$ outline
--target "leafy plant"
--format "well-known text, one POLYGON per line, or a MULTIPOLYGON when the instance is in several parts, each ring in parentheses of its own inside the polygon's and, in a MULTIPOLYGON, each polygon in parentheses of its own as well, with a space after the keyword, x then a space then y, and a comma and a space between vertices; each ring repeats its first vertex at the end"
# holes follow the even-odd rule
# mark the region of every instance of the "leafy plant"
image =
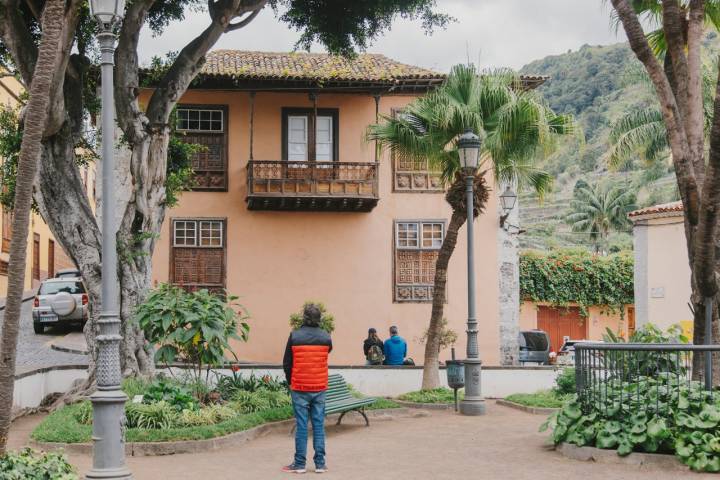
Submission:
MULTIPOLYGON (((406 401, 416 403, 452 403, 454 400, 453 390, 446 388, 439 388, 435 389, 415 391, 406 393, 399 396, 398 399, 402 401, 406 401)), ((460 390, 457 397, 464 398, 464 390, 460 390)))
POLYGON ((569 395, 556 393, 558 392, 554 390, 543 390, 533 393, 528 394, 524 393, 512 394, 506 397, 506 400, 530 407, 547 408, 560 408, 569 399, 569 395))
POLYGON ((191 426, 212 425, 229 420, 238 415, 238 413, 230 407, 224 405, 214 404, 202 408, 198 410, 183 410, 178 420, 178 424, 182 426, 191 426))
POLYGON ((185 410, 195 411, 199 409, 197 399, 193 397, 190 391, 176 381, 164 378, 157 378, 148 388, 145 392, 143 398, 143 403, 148 404, 163 401, 173 407, 176 411, 181 412, 185 410))
POLYGON ((686 382, 675 374, 666 372, 649 377, 636 378, 629 382, 618 379, 612 379, 597 385, 603 395, 593 395, 585 406, 585 413, 579 400, 574 398, 542 425, 541 430, 551 429, 553 443, 567 442, 581 446, 590 445, 605 449, 615 449, 622 457, 634 451, 656 453, 673 453, 685 464, 696 471, 720 472, 720 398, 705 390, 699 382, 686 382))
MULTIPOLYGON (((440 325, 439 346, 440 350, 443 350, 452 346, 457 342, 458 336, 457 332, 449 328, 448 327, 448 322, 446 318, 443 318, 440 325)), ((426 344, 429 332, 429 328, 424 331, 422 337, 418 340, 422 344, 426 344)))
POLYGON ((178 424, 179 420, 179 412, 170 404, 164 401, 161 401, 148 404, 128 402, 125 406, 125 411, 128 428, 155 429, 167 429, 172 428, 178 424))
POLYGON ((547 302, 556 307, 562 307, 573 303, 579 305, 582 316, 587 316, 589 306, 602 306, 612 312, 621 311, 623 306, 634 303, 634 261, 631 255, 621 253, 605 256, 593 255, 585 251, 556 251, 549 253, 526 251, 520 255, 520 290, 522 299, 537 302, 547 302))
POLYGON ((576 376, 575 368, 571 367, 565 367, 555 379, 555 385, 552 390, 557 396, 568 395, 573 395, 576 391, 576 376))
POLYGON ((233 396, 232 401, 228 406, 241 413, 250 413, 282 407, 290 405, 291 401, 289 396, 286 392, 278 391, 273 391, 264 389, 260 389, 252 392, 250 391, 240 390, 233 396))
POLYGON ((209 368, 226 363, 225 352, 232 350, 229 344, 230 339, 247 341, 249 331, 248 316, 243 307, 233 301, 239 297, 228 296, 226 300, 222 297, 203 290, 188 292, 181 288, 168 284, 162 284, 149 294, 146 300, 136 309, 136 320, 144 332, 148 341, 159 346, 155 355, 156 361, 167 364, 179 360, 194 364, 191 373, 197 381, 202 378, 203 368, 207 368, 206 379, 209 374, 209 368))
POLYGON ((231 370, 231 375, 226 375, 218 373, 215 388, 220 394, 223 399, 231 399, 237 392, 241 391, 254 392, 262 389, 266 390, 284 392, 287 390, 287 382, 278 378, 274 378, 269 375, 259 377, 252 373, 249 376, 245 377, 240 373, 239 368, 234 366, 231 370))
POLYGON ((304 308, 310 305, 314 305, 317 306, 321 313, 321 317, 320 328, 331 334, 335 329, 334 320, 334 316, 327 312, 325 306, 322 302, 312 301, 306 301, 299 313, 293 313, 290 317, 290 325, 294 330, 300 328, 303 324, 303 312, 304 308))
POLYGON ((93 409, 91 401, 83 401, 78 403, 77 407, 73 413, 74 417, 77 421, 79 423, 86 425, 91 425, 93 420, 93 409))
POLYGON ((38 452, 27 447, 19 452, 9 452, 0 458, 0 477, 4 480, 77 480, 78 476, 65 455, 55 452, 38 452))

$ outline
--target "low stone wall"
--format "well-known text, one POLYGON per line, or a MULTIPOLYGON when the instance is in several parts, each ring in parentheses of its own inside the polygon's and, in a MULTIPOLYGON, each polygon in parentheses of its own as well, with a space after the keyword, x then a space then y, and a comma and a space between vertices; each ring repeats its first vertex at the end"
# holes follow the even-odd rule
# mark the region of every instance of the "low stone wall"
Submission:
MULTIPOLYGON (((618 464, 637 467, 639 469, 645 467, 650 467, 660 469, 667 471, 673 471, 687 475, 691 470, 680 462, 674 455, 664 454, 638 453, 632 453, 623 457, 619 456, 615 450, 606 450, 593 447, 580 447, 572 444, 562 443, 555 448, 561 455, 574 460, 596 462, 594 463, 618 464)), ((678 478, 687 478, 683 477, 678 476, 678 478)))
POLYGON ((87 365, 63 365, 27 370, 16 375, 13 400, 13 408, 19 410, 35 408, 41 405, 42 400, 47 396, 54 393, 62 393, 68 391, 77 380, 84 380, 87 376, 87 365))
MULTIPOLYGON (((356 366, 330 366, 330 374, 340 374, 357 390, 366 395, 384 397, 396 397, 404 393, 420 390, 422 381, 422 367, 356 366)), ((483 395, 488 398, 501 398, 514 393, 531 393, 553 387, 558 371, 555 367, 491 367, 483 367, 481 380, 483 395)), ((240 372, 244 375, 253 374, 257 376, 267 375, 284 378, 282 367, 278 365, 240 364, 240 372)), ((447 378, 443 367, 440 376, 443 386, 447 387, 447 378)), ((217 370, 226 375, 231 375, 230 370, 217 370)))

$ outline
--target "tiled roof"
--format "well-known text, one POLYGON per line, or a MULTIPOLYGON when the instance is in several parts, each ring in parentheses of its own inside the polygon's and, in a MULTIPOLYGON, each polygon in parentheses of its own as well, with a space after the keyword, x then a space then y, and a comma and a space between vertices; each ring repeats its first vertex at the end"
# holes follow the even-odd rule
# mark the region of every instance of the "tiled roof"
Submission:
POLYGON ((301 80, 332 81, 385 82, 420 79, 444 79, 445 75, 434 71, 398 62, 379 54, 360 54, 353 59, 333 55, 301 52, 283 53, 231 50, 215 50, 208 53, 200 74, 207 76, 230 77, 253 80, 301 80))
POLYGON ((665 214, 670 214, 674 213, 683 212, 683 205, 681 201, 674 202, 669 203, 656 205, 642 209, 636 210, 627 215, 632 218, 637 217, 650 215, 665 214))

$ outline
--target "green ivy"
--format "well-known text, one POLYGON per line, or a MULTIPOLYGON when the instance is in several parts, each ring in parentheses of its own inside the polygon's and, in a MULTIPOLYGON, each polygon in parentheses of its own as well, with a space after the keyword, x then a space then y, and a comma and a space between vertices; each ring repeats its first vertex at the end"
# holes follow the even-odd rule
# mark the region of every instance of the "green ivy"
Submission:
POLYGON ((565 307, 571 304, 578 304, 582 315, 587 316, 589 307, 594 306, 604 307, 611 312, 622 311, 622 306, 634 303, 633 278, 634 261, 629 253, 620 253, 607 256, 594 255, 585 251, 555 251, 548 253, 530 251, 520 254, 520 293, 523 300, 535 302, 546 302, 555 307, 565 307))

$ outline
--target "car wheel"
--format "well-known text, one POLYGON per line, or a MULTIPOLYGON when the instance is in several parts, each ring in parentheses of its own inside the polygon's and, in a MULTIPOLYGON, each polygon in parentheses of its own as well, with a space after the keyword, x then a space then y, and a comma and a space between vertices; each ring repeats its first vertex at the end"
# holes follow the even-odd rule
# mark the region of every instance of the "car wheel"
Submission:
POLYGON ((33 322, 33 329, 35 334, 44 334, 45 330, 45 326, 44 326, 38 322, 33 322))

